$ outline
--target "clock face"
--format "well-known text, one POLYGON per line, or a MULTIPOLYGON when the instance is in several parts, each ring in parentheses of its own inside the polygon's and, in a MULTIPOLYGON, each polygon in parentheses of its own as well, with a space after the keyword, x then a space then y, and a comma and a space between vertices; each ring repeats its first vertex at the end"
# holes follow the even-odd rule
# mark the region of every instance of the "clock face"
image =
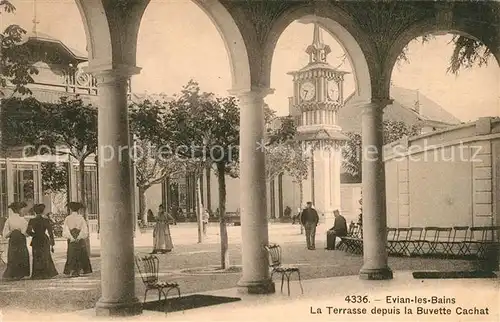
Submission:
POLYGON ((339 87, 337 83, 334 81, 332 80, 327 83, 328 98, 331 100, 336 101, 340 100, 339 99, 339 87))
POLYGON ((306 82, 302 84, 300 88, 300 97, 304 100, 308 101, 314 98, 315 96, 315 87, 313 83, 309 82, 306 82))

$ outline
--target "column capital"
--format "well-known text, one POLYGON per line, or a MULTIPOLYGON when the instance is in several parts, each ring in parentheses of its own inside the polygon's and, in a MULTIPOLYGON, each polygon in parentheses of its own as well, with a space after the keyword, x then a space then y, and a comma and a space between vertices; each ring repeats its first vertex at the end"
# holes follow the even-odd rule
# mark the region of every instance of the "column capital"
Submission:
POLYGON ((393 103, 393 99, 385 98, 373 98, 369 101, 366 101, 357 103, 356 106, 361 107, 362 111, 363 114, 367 113, 369 114, 375 112, 381 112, 383 113, 384 108, 388 105, 392 104, 393 103))
POLYGON ((260 99, 264 99, 267 95, 272 94, 274 93, 274 89, 267 87, 256 87, 253 86, 249 89, 232 89, 228 91, 230 95, 233 95, 239 98, 260 99))
POLYGON ((389 98, 372 98, 370 99, 359 100, 349 104, 352 104, 352 106, 357 107, 364 109, 371 109, 369 110, 378 109, 384 109, 387 105, 391 105, 392 104, 394 100, 389 98))
POLYGON ((141 69, 140 67, 128 65, 120 65, 107 64, 103 65, 91 65, 83 69, 85 72, 93 74, 98 79, 98 83, 101 84, 114 81, 118 78, 124 79, 128 79, 132 76, 140 73, 141 69))

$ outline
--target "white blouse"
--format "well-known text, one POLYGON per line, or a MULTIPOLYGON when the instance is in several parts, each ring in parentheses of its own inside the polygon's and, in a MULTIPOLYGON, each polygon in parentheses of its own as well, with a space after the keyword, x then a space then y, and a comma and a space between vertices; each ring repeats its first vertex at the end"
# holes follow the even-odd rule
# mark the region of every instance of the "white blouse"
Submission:
POLYGON ((27 235, 27 230, 28 222, 18 214, 14 213, 10 213, 8 218, 5 223, 3 231, 3 237, 7 239, 14 230, 18 230, 25 235, 27 235))
POLYGON ((74 213, 71 214, 65 218, 63 230, 63 236, 67 239, 73 239, 73 236, 72 236, 70 231, 75 228, 80 230, 79 234, 78 239, 84 239, 88 237, 88 229, 87 224, 85 220, 81 215, 74 213))

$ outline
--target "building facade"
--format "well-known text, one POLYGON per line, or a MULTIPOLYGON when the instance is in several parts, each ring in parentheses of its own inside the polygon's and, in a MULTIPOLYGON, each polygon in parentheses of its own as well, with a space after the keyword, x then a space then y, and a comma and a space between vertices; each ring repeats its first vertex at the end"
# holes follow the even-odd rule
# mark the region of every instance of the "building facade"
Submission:
POLYGON ((387 211, 387 223, 389 227, 415 227, 490 226, 500 222, 498 204, 500 193, 498 178, 500 167, 500 119, 487 117, 473 122, 397 141, 385 146, 384 159, 386 175, 387 211))
MULTIPOLYGON (((79 97, 86 103, 97 106, 97 85, 96 78, 82 70, 87 62, 86 56, 73 49, 69 48, 62 42, 46 34, 39 32, 35 29, 24 37, 22 45, 28 48, 30 62, 38 70, 37 74, 32 75, 34 82, 26 85, 32 92, 31 96, 42 102, 57 103, 62 96, 70 97, 79 97)), ((78 162, 70 157, 42 156, 25 157, 23 146, 9 148, 3 147, 0 152, 0 210, 2 216, 7 216, 7 205, 15 201, 24 201, 31 205, 37 203, 45 203, 48 211, 66 211, 65 204, 63 210, 60 205, 55 205, 53 196, 49 194, 44 194, 42 182, 42 171, 43 163, 62 163, 67 167, 68 179, 67 200, 79 200, 78 192, 80 185, 78 173, 78 162)), ((92 155, 86 162, 85 184, 87 196, 87 208, 89 219, 96 220, 98 212, 97 169, 92 155)), ((2 89, 4 97, 21 96, 13 91, 13 87, 7 87, 2 89)))

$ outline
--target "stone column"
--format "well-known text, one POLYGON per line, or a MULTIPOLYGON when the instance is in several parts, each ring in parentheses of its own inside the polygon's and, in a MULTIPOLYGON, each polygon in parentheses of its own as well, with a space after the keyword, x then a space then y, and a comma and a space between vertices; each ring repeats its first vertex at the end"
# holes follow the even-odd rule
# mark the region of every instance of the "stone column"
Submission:
POLYGON ((264 247, 268 242, 268 229, 265 166, 265 152, 262 146, 264 135, 264 97, 272 91, 268 89, 252 89, 251 91, 237 93, 240 103, 240 192, 241 225, 242 237, 242 260, 243 268, 242 277, 238 283, 239 290, 246 293, 259 294, 274 293, 275 288, 269 274, 269 260, 264 247))
POLYGON ((382 158, 383 136, 383 108, 391 102, 388 100, 373 100, 371 103, 364 105, 362 117, 362 145, 363 149, 362 172, 363 216, 363 244, 364 264, 360 271, 360 279, 376 280, 391 279, 393 275, 388 265, 388 255, 386 249, 386 220, 385 177, 384 164, 382 158))
POLYGON ((96 304, 96 315, 133 315, 142 313, 141 304, 135 296, 134 247, 133 235, 134 225, 134 218, 131 200, 134 197, 131 176, 130 140, 129 131, 127 105, 127 82, 130 76, 137 72, 137 68, 126 68, 93 72, 98 78, 99 113, 98 118, 98 150, 99 172, 99 198, 101 258, 101 297, 96 304))

